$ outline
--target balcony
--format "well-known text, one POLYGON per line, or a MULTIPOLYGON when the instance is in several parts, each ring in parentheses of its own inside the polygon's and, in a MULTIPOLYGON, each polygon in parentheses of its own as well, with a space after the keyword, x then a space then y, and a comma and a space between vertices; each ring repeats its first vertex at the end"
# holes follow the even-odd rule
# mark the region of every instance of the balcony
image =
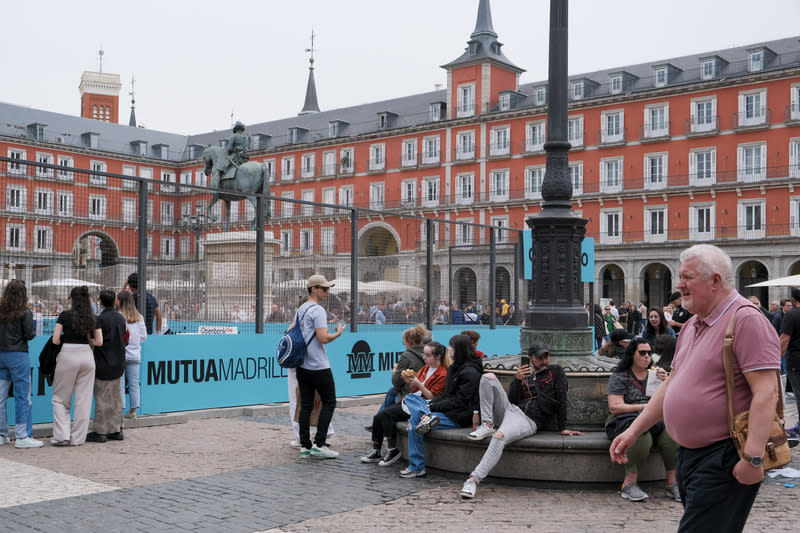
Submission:
POLYGON ((786 107, 785 114, 785 122, 792 123, 800 121, 800 103, 794 103, 786 107))
POLYGON ((670 121, 660 121, 658 122, 645 122, 643 126, 640 126, 639 137, 640 142, 656 142, 669 139, 670 135, 670 121))
POLYGON ((510 148, 510 144, 507 140, 502 142, 492 144, 491 142, 488 146, 489 150, 489 157, 498 157, 509 156, 511 152, 510 148))
POLYGON ((521 146, 521 151, 524 153, 535 153, 544 152, 544 139, 531 139, 529 138, 522 141, 521 146))
POLYGON ((401 156, 399 164, 400 168, 414 168, 418 166, 420 158, 419 159, 419 154, 416 153, 412 154, 404 154, 401 156))
POLYGON ((768 127, 770 122, 770 111, 765 107, 761 107, 755 109, 750 112, 742 113, 733 113, 733 119, 734 129, 739 130, 760 129, 768 127))
POLYGON ((627 128, 620 129, 615 129, 610 131, 607 129, 598 130, 596 137, 597 139, 597 144, 604 147, 624 145, 627 137, 627 128))
POLYGON ((475 158, 475 154, 474 145, 466 148, 458 147, 454 152, 454 161, 473 161, 475 158))
POLYGON ((697 136, 702 135, 715 134, 719 132, 719 115, 714 115, 710 116, 706 115, 691 115, 685 124, 685 134, 688 136, 697 136))
POLYGON ((435 165, 441 163, 441 151, 437 149, 438 150, 427 150, 423 153, 422 160, 422 165, 435 165))

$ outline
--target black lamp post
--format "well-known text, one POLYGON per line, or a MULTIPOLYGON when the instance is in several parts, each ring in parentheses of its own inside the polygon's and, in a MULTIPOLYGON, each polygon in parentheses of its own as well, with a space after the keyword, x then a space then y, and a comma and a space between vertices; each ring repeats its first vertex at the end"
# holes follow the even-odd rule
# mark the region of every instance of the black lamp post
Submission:
POLYGON ((543 204, 541 212, 526 221, 533 233, 533 247, 529 252, 533 262, 533 304, 526 313, 526 325, 520 334, 523 353, 534 339, 544 341, 555 356, 574 355, 590 355, 592 350, 592 339, 583 305, 583 292, 580 277, 580 259, 581 243, 586 231, 587 219, 575 217, 571 210, 572 184, 569 177, 568 153, 571 146, 567 139, 568 118, 567 113, 568 85, 567 67, 568 19, 568 0, 550 0, 548 108, 548 136, 544 146, 546 153, 546 169, 542 187, 543 204))

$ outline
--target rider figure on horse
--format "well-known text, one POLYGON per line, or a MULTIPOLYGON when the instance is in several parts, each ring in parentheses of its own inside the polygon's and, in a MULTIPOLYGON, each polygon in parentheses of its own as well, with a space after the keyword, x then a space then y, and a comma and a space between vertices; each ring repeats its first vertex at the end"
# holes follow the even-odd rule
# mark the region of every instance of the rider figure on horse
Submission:
POLYGON ((240 121, 236 121, 233 130, 233 134, 228 140, 226 146, 228 156, 224 162, 220 165, 219 173, 212 176, 210 188, 219 188, 222 180, 233 179, 239 166, 249 160, 247 153, 250 148, 250 136, 244 132, 246 126, 240 121))

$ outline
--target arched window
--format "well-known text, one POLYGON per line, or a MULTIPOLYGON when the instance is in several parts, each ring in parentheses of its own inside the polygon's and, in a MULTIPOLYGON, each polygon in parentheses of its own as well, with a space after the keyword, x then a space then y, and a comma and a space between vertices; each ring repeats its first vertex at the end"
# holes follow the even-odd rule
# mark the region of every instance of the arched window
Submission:
POLYGON ((105 108, 105 121, 110 121, 111 114, 109 105, 108 107, 107 105, 105 108))
POLYGON ((93 105, 93 119, 97 119, 98 117, 98 107, 97 105, 93 105))

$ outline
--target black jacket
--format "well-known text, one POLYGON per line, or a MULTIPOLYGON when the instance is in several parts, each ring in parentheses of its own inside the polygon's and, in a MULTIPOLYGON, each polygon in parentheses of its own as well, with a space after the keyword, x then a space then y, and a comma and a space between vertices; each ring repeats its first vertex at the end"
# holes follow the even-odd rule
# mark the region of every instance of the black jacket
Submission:
POLYGON ((102 330, 103 340, 103 345, 94 348, 94 356, 96 368, 94 377, 99 380, 110 381, 121 377, 124 371, 125 363, 125 340, 126 326, 124 318, 118 311, 105 307, 96 320, 96 328, 102 330))
POLYGON ((561 366, 553 364, 536 374, 532 374, 521 381, 514 378, 510 384, 508 394, 510 402, 516 405, 541 428, 551 416, 556 415, 558 427, 560 431, 566 428, 567 420, 567 399, 568 385, 566 375, 561 366))
POLYGON ((0 323, 0 352, 28 352, 28 341, 35 337, 35 331, 33 321, 33 316, 31 310, 26 310, 21 318, 13 321, 0 323))
POLYGON ((447 370, 447 379, 444 393, 431 401, 429 409, 433 412, 442 412, 451 420, 463 428, 471 425, 473 412, 479 409, 479 386, 483 368, 481 359, 477 358, 460 365, 451 365, 447 370))
POLYGON ((413 346, 405 351, 398 362, 397 367, 392 374, 392 382, 395 393, 404 395, 409 393, 411 389, 409 385, 402 379, 401 372, 407 369, 412 369, 416 372, 424 366, 424 362, 422 357, 423 351, 423 345, 413 346))

